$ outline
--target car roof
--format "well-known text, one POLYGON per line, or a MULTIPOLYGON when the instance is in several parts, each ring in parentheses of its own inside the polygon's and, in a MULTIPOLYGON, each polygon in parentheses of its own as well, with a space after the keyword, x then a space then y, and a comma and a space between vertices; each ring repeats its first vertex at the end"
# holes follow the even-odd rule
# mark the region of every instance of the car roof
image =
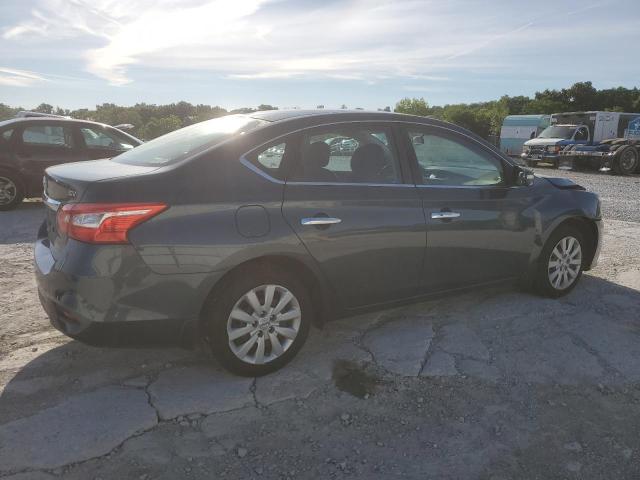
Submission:
POLYGON ((380 120, 384 121, 395 120, 415 121, 417 119, 424 119, 429 117, 425 117, 381 111, 353 110, 344 109, 336 110, 326 110, 322 109, 310 110, 290 109, 292 110, 274 110, 254 112, 246 115, 252 118, 273 122, 285 121, 292 119, 304 117, 312 117, 325 120, 340 120, 349 117, 354 117, 361 120, 380 120))
POLYGON ((0 128, 4 127, 8 125, 24 123, 63 123, 86 124, 90 124, 102 127, 116 128, 115 127, 98 122, 87 120, 67 118, 57 117, 18 117, 0 121, 0 128))
POLYGON ((333 123, 366 121, 395 122, 402 122, 410 124, 420 124, 445 128, 476 139, 487 144, 485 139, 464 128, 454 124, 428 116, 422 116, 380 111, 352 110, 319 110, 278 110, 257 112, 245 115, 251 118, 265 120, 273 126, 290 122, 299 122, 303 128, 333 123))

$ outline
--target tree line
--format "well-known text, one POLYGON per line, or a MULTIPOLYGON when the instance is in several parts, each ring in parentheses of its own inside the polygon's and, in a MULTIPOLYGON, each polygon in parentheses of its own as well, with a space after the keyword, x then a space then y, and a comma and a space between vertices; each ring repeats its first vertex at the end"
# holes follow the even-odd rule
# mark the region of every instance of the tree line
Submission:
MULTIPOLYGON (((115 126, 125 124, 133 125, 133 128, 127 131, 137 137, 145 140, 149 140, 183 127, 203 121, 230 114, 243 113, 249 113, 261 110, 272 110, 278 108, 264 104, 254 108, 242 108, 229 111, 219 106, 213 106, 201 104, 194 105, 184 101, 163 105, 141 103, 126 107, 106 102, 92 110, 85 108, 73 110, 56 107, 46 103, 42 103, 30 111, 67 116, 76 119, 90 120, 115 126)), ((0 120, 11 118, 25 109, 21 107, 13 107, 0 103, 0 120)))
POLYGON ((640 112, 640 90, 636 87, 629 89, 622 87, 599 90, 593 87, 592 82, 579 82, 566 89, 537 91, 533 98, 526 96, 503 96, 498 100, 466 104, 455 104, 440 106, 429 106, 424 98, 405 98, 396 103, 395 112, 435 117, 464 127, 484 138, 499 136, 502 123, 506 115, 539 114, 547 114, 576 111, 603 111, 640 112))
MULTIPOLYGON (((523 114, 548 114, 561 112, 590 110, 640 112, 640 90, 636 87, 630 89, 622 87, 598 90, 589 82, 579 82, 566 89, 554 90, 547 89, 541 92, 536 92, 533 98, 526 96, 503 96, 499 99, 486 102, 451 104, 440 106, 430 106, 424 98, 404 98, 395 105, 394 111, 423 116, 432 116, 464 127, 484 138, 498 136, 505 116, 523 114)), ((158 105, 142 103, 126 107, 108 103, 97 105, 95 109, 69 110, 43 103, 33 110, 40 112, 69 116, 73 118, 91 120, 112 125, 133 124, 132 135, 148 140, 185 126, 225 115, 278 109, 272 105, 264 104, 254 107, 241 108, 229 111, 222 107, 200 104, 195 105, 182 101, 177 103, 158 105)), ((0 103, 0 120, 11 118, 24 108, 10 106, 0 103)), ((390 106, 378 110, 391 111, 390 106)), ((317 108, 325 108, 319 104, 317 108)))

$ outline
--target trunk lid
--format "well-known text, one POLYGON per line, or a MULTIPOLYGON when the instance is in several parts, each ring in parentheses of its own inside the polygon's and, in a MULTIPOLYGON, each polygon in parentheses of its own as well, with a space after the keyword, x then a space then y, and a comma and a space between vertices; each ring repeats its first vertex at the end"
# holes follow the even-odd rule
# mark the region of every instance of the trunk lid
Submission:
POLYGON ((58 211, 64 204, 80 202, 88 189, 93 183, 149 174, 160 168, 156 166, 138 166, 119 163, 108 160, 93 160, 95 161, 77 162, 54 166, 47 169, 43 178, 44 196, 44 201, 47 206, 46 218, 47 234, 52 253, 56 258, 66 243, 67 237, 58 233, 57 218, 58 211))

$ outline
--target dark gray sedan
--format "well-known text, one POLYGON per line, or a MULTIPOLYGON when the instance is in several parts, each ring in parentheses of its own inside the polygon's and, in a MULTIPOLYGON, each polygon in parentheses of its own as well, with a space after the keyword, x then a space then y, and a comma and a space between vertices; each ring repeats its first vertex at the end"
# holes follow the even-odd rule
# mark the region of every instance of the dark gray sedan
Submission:
POLYGON ((159 138, 112 159, 55 166, 46 170, 45 191, 48 214, 34 249, 40 298, 55 327, 71 337, 90 343, 109 344, 136 337, 148 339, 168 330, 174 336, 194 333, 207 342, 220 362, 231 371, 246 375, 261 375, 283 366, 301 349, 312 323, 495 282, 518 280, 543 295, 557 297, 568 293, 597 259, 602 240, 599 197, 568 180, 537 178, 472 133, 453 125, 427 118, 387 113, 308 111, 274 111, 247 115, 233 115, 197 124, 159 138))

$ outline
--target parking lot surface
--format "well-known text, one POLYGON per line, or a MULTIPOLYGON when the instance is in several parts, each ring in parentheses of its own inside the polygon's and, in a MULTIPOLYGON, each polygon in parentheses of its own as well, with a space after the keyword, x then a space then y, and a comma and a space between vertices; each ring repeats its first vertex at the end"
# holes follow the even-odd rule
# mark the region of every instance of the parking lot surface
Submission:
MULTIPOLYGON (((315 330, 292 364, 271 375, 257 379, 236 377, 222 371, 205 353, 174 348, 100 349, 74 342, 52 329, 38 302, 33 278, 31 242, 44 213, 39 202, 27 203, 14 212, 0 212, 0 479, 31 479, 320 478, 403 478, 553 479, 640 478, 640 258, 639 178, 562 172, 602 195, 606 234, 600 264, 570 295, 559 300, 543 299, 508 286, 484 290, 328 323, 323 330, 315 330)), ((541 168, 541 174, 552 175, 558 172, 541 168)))

